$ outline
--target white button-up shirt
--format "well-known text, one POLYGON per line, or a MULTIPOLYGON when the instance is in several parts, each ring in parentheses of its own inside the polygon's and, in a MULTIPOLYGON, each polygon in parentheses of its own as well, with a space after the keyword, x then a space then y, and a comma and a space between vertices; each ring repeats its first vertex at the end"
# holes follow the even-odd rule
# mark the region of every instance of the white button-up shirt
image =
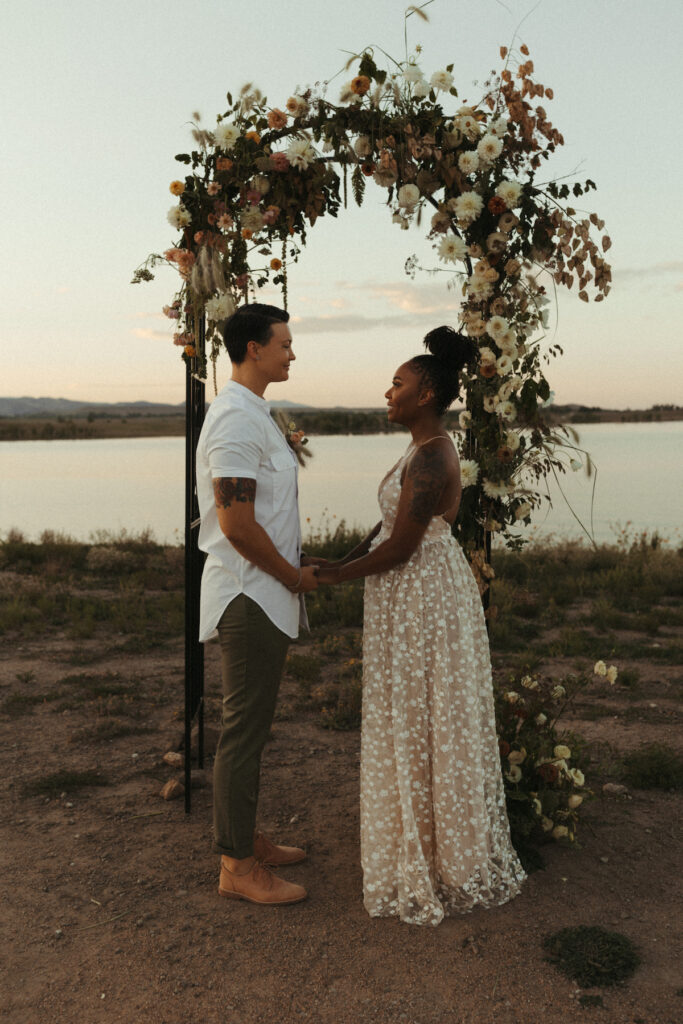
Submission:
POLYGON ((268 402, 232 379, 218 394, 208 409, 197 447, 197 494, 201 520, 198 545, 207 555, 202 577, 200 612, 200 641, 205 641, 216 635, 216 626, 228 604, 238 595, 244 593, 258 604, 278 628, 292 638, 297 638, 299 625, 306 625, 303 602, 274 577, 240 555, 223 533, 219 525, 212 482, 214 478, 248 478, 256 481, 254 517, 267 533, 280 554, 295 567, 299 565, 301 540, 298 505, 297 461, 282 433, 271 417, 268 402))

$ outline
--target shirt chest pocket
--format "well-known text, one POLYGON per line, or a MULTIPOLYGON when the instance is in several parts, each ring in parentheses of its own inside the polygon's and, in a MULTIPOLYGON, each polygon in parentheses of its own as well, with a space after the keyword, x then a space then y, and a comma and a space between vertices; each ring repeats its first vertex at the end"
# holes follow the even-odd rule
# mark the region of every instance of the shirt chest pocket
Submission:
POLYGON ((287 451, 276 451, 269 456, 268 465, 272 482, 273 506, 277 508, 288 502, 292 502, 296 496, 296 468, 293 457, 287 451))

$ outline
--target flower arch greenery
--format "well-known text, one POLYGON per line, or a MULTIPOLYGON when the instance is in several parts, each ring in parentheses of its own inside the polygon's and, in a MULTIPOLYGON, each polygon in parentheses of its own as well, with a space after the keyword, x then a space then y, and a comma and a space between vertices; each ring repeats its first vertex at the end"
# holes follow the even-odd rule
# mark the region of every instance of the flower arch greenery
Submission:
MULTIPOLYGON (((346 64, 356 72, 333 103, 329 83, 289 97, 280 110, 248 84, 208 130, 195 119, 193 152, 176 156, 188 173, 169 187, 178 200, 167 216, 181 238, 162 254, 152 254, 135 273, 134 282, 152 279, 152 267, 163 262, 175 266, 181 277, 179 292, 163 312, 178 323, 174 338, 195 375, 206 377, 203 323, 213 365, 219 350, 218 325, 241 303, 251 300, 267 282, 280 287, 286 307, 288 273, 319 216, 336 216, 351 200, 361 206, 369 182, 383 188, 396 231, 428 220, 427 234, 452 285, 462 289, 460 328, 478 343, 478 363, 462 373, 466 408, 459 419, 464 493, 458 538, 475 558, 484 531, 497 532, 510 547, 520 545, 520 522, 529 523, 546 475, 564 470, 569 434, 546 424, 543 408, 551 393, 543 366, 562 350, 555 344, 543 345, 555 286, 578 287, 579 299, 601 301, 610 291, 611 271, 603 255, 611 244, 597 213, 579 213, 571 203, 596 187, 594 183, 538 182, 539 170, 564 139, 549 119, 544 103, 553 99, 553 91, 535 81, 527 47, 500 50, 502 67, 488 77, 481 100, 469 106, 459 106, 451 65, 426 78, 419 65, 420 54, 398 62, 370 47, 346 64), (389 69, 378 66, 378 52, 388 58, 389 69)), ((420 268, 415 257, 408 257, 405 270, 414 277, 420 268)))

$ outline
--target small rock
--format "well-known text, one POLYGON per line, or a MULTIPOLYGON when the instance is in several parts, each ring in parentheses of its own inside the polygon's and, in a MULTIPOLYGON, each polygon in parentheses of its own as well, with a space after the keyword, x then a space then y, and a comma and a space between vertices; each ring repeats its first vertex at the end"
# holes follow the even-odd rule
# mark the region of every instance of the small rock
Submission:
POLYGON ((609 863, 609 858, 606 856, 602 856, 601 858, 600 856, 600 861, 605 864, 609 863))
POLYGON ((296 824, 299 820, 299 815, 295 815, 290 818, 289 823, 292 824, 296 824))
POLYGON ((183 754, 176 751, 168 751, 162 757, 163 762, 175 768, 182 768, 184 765, 184 758, 183 754))
POLYGON ((629 795, 629 791, 627 787, 623 785, 615 783, 605 783, 602 788, 603 794, 611 796, 629 795))
POLYGON ((183 784, 173 778, 164 785, 159 794, 164 800, 169 801, 178 798, 184 794, 185 790, 183 784))
POLYGON ((63 933, 62 929, 56 929, 55 934, 55 938, 60 939, 62 938, 63 934, 63 933))
POLYGON ((135 760, 139 758, 139 753, 135 752, 131 754, 131 759, 135 760))

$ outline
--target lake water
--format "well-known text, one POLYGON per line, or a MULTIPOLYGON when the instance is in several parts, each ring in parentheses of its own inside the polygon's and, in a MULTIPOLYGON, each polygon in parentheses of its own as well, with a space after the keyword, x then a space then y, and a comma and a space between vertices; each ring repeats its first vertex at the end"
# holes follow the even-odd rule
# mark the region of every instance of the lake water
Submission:
MULTIPOLYGON (((184 529, 184 438, 139 438, 95 440, 0 442, 0 536, 13 527, 36 540, 48 528, 86 541, 98 530, 138 532, 148 527, 159 541, 181 543, 184 529)), ((597 541, 613 541, 620 524, 635 532, 656 530, 672 542, 680 541, 683 486, 681 478, 682 422, 641 424, 596 424, 579 427, 581 446, 589 451, 598 469, 592 527, 597 541)), ((327 522, 371 527, 379 518, 376 494, 381 478, 407 448, 408 434, 311 437, 310 444, 314 457, 300 474, 300 505, 304 535, 327 522)), ((534 536, 578 537, 583 533, 554 483, 550 485, 553 506, 538 514, 531 530, 534 536)), ((559 479, 578 518, 590 529, 592 482, 581 472, 570 472, 559 479)))

